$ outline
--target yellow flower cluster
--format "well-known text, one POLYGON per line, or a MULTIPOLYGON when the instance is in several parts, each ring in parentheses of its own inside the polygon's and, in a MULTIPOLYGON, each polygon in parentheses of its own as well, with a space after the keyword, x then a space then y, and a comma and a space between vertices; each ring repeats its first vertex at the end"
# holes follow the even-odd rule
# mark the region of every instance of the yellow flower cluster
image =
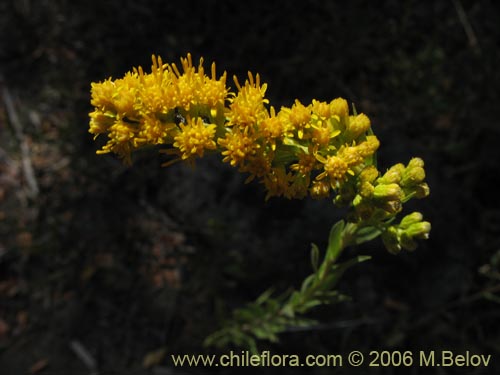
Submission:
POLYGON ((225 136, 218 140, 225 161, 250 174, 250 179, 256 177, 262 180, 267 190, 267 197, 283 195, 288 198, 303 198, 309 194, 316 199, 329 196, 332 190, 338 192, 343 183, 356 176, 366 166, 372 164, 373 155, 379 146, 379 142, 375 136, 370 134, 370 121, 365 114, 350 115, 347 100, 340 98, 335 99, 328 103, 314 100, 308 106, 304 105, 298 100, 289 108, 283 106, 277 114, 273 106, 268 110, 265 105, 269 102, 265 99, 266 84, 261 86, 259 76, 253 77, 249 72, 249 78, 242 87, 236 80, 238 91, 229 100, 230 104, 226 114, 228 120, 225 136))
POLYGON ((151 145, 172 145, 179 158, 184 160, 203 155, 205 149, 215 150, 215 122, 224 120, 225 103, 228 93, 226 86, 226 73, 217 79, 215 63, 211 67, 211 76, 206 76, 201 58, 198 68, 193 66, 191 56, 181 59, 182 73, 175 64, 163 64, 161 58, 153 56, 152 73, 146 74, 141 67, 126 74, 123 78, 114 80, 110 78, 102 82, 91 84, 92 97, 91 104, 96 108, 90 114, 90 125, 89 132, 95 135, 107 134, 108 138, 107 142, 98 153, 114 152, 130 163, 131 152, 140 147, 151 145))
MULTIPOLYGON (((376 200, 382 185, 379 174, 374 165, 374 155, 380 144, 372 131, 369 118, 364 114, 350 113, 347 101, 341 97, 328 102, 314 100, 306 106, 298 100, 290 107, 283 107, 277 112, 265 97, 267 85, 261 82, 259 76, 250 73, 242 86, 235 77, 236 92, 230 92, 226 85, 226 73, 217 78, 215 64, 211 66, 211 76, 205 74, 202 58, 197 67, 193 66, 190 54, 181 60, 181 70, 174 64, 164 64, 161 59, 154 56, 151 73, 145 73, 140 66, 120 79, 92 83, 92 105, 96 108, 90 114, 90 133, 96 135, 107 134, 107 141, 98 153, 114 152, 129 162, 134 149, 150 145, 164 145, 168 154, 177 156, 166 165, 178 160, 192 161, 209 151, 220 153, 224 161, 250 175, 248 181, 257 178, 266 186, 267 197, 282 196, 289 198, 302 198, 309 195, 317 199, 335 194, 336 203, 350 203, 357 197, 357 211, 362 216, 368 200, 376 200)), ((401 179, 412 179, 399 165, 401 179)))

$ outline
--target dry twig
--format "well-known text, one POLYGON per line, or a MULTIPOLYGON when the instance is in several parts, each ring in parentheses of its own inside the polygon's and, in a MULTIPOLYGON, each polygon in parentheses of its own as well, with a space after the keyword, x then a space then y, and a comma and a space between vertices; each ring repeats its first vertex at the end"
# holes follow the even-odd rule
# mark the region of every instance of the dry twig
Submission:
POLYGON ((9 120, 14 130, 15 135, 20 145, 20 149, 21 153, 23 174, 27 184, 29 197, 34 198, 38 195, 39 191, 38 183, 36 179, 30 155, 30 146, 27 137, 23 134, 22 125, 15 107, 12 97, 8 88, 4 85, 2 92, 3 100, 9 120))

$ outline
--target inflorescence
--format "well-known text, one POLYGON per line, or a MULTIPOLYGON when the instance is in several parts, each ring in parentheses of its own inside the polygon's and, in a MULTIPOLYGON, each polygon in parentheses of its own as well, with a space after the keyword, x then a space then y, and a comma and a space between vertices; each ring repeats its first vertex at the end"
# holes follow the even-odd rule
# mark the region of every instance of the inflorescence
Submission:
MULTIPOLYGON (((217 78, 215 62, 211 64, 210 76, 205 73, 202 58, 196 68, 189 53, 186 58, 181 58, 181 70, 174 64, 164 64, 160 57, 153 56, 152 73, 145 73, 140 66, 120 79, 92 83, 92 105, 96 108, 90 114, 90 133, 96 135, 107 134, 107 142, 97 153, 116 153, 127 162, 131 162, 131 152, 146 146, 159 145, 172 158, 165 165, 178 161, 192 162, 208 153, 220 153, 223 161, 249 175, 248 181, 256 178, 263 183, 267 192, 266 199, 275 196, 283 196, 290 199, 307 197, 320 198, 333 197, 336 204, 353 207, 350 220, 372 224, 389 220, 402 210, 402 204, 412 198, 424 198, 430 193, 425 181, 424 162, 414 157, 407 165, 397 164, 383 174, 377 169, 375 153, 381 144, 371 129, 370 119, 364 114, 350 113, 347 101, 341 97, 328 102, 314 100, 306 106, 296 99, 291 107, 282 107, 278 112, 265 97, 267 84, 261 83, 260 76, 250 73, 242 86, 234 76, 236 91, 232 92, 226 85, 226 72, 217 78)), ((382 236, 389 251, 397 252, 402 248, 410 250, 415 248, 414 239, 427 237, 431 226, 416 212, 404 218, 399 225, 392 225, 382 236)))

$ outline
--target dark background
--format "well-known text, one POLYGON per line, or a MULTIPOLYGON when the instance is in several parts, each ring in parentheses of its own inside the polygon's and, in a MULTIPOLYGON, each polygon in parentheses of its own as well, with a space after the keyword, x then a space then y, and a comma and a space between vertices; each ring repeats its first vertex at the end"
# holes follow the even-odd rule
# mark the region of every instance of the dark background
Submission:
MULTIPOLYGON (((500 7, 493 1, 278 1, 254 2, 220 1, 5 1, 0 2, 0 66, 2 97, 0 105, 0 373, 89 374, 89 370, 70 343, 79 343, 93 358, 103 374, 213 373, 212 369, 173 368, 169 358, 155 360, 154 353, 203 353, 202 340, 230 310, 251 300, 272 284, 280 290, 297 285, 310 271, 309 248, 312 241, 324 248, 329 228, 342 215, 327 201, 265 200, 262 186, 256 183, 244 185, 245 177, 213 157, 199 161, 194 169, 181 165, 159 168, 164 159, 153 150, 136 153, 132 168, 124 166, 114 156, 95 156, 98 145, 87 132, 90 82, 119 77, 138 64, 149 70, 151 53, 173 63, 190 51, 196 61, 202 57, 243 81, 247 71, 258 72, 269 85, 268 96, 273 106, 291 105, 296 97, 306 104, 313 98, 326 101, 342 95, 368 115, 382 144, 378 164, 383 168, 418 155, 424 159, 432 196, 407 208, 420 210, 432 224, 431 238, 415 252, 391 257, 377 240, 344 255, 369 254, 373 259, 350 270, 339 286, 353 301, 318 309, 312 316, 322 322, 314 329, 282 334, 280 344, 262 346, 276 353, 321 354, 377 350, 449 350, 493 355, 489 369, 462 369, 468 374, 494 374, 500 368, 500 199, 499 191, 500 7), (29 164, 34 170, 31 185, 25 173, 29 164)), ((438 368, 366 368, 366 374, 447 373, 438 368)), ((335 369, 315 368, 310 372, 329 373, 335 369)), ((336 373, 350 373, 346 367, 336 373)))

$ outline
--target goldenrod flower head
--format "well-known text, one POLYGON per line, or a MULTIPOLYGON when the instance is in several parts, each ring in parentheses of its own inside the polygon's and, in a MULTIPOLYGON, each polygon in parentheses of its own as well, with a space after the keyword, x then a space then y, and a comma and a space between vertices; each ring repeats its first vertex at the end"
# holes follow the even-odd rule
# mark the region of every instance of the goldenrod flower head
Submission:
POLYGON ((265 138, 272 139, 278 138, 282 136, 284 132, 284 126, 280 118, 276 116, 275 111, 273 107, 271 107, 271 112, 270 117, 263 120, 259 124, 259 129, 260 135, 265 138))
POLYGON ((302 199, 307 196, 309 184, 310 184, 310 179, 306 176, 302 176, 294 175, 292 182, 285 194, 286 199, 302 199))
POLYGON ((107 111, 111 112, 115 112, 113 100, 116 90, 116 85, 114 81, 110 78, 102 82, 96 83, 95 82, 91 83, 91 105, 96 107, 96 111, 106 112, 107 111))
POLYGON ((323 180, 314 180, 311 187, 309 190, 311 197, 315 199, 320 199, 328 197, 330 193, 330 185, 327 181, 323 180))
POLYGON ((175 88, 175 106, 189 111, 192 104, 196 104, 195 97, 196 92, 202 82, 199 81, 205 79, 202 71, 202 75, 198 74, 192 64, 192 58, 189 53, 186 58, 181 58, 181 63, 183 70, 182 74, 174 63, 170 66, 174 73, 173 80, 175 88))
POLYGON ((211 67, 211 79, 207 76, 204 77, 204 83, 198 91, 196 96, 198 104, 205 104, 212 108, 215 108, 225 103, 228 94, 228 90, 226 86, 226 72, 217 80, 216 73, 216 66, 214 62, 211 67))
POLYGON ((312 141, 316 143, 320 147, 327 147, 329 144, 333 134, 332 135, 332 130, 328 124, 321 120, 317 121, 318 125, 314 126, 312 132, 312 141))
POLYGON ((312 153, 303 151, 298 153, 298 162, 290 166, 291 171, 296 171, 298 175, 306 176, 310 174, 315 167, 317 163, 316 157, 312 153))
POLYGON ((361 164, 364 160, 363 156, 360 153, 357 147, 353 146, 342 146, 337 153, 337 155, 345 161, 349 167, 357 166, 357 165, 361 164))
POLYGON ((99 110, 96 110, 89 113, 90 120, 89 127, 89 133, 94 134, 96 139, 99 134, 107 132, 112 125, 114 124, 115 120, 115 116, 111 114, 106 114, 99 110))
POLYGON ((304 106, 297 98, 291 108, 282 107, 278 115, 278 116, 282 118, 284 123, 286 124, 287 130, 291 131, 303 129, 309 122, 311 118, 311 108, 304 106))
POLYGON ((317 176, 317 179, 320 180, 327 176, 329 177, 332 187, 333 187, 341 181, 345 180, 348 170, 348 166, 346 162, 342 159, 336 156, 328 156, 324 162, 324 172, 323 172, 317 176))
POLYGON ((175 148, 179 149, 182 161, 196 156, 203 157, 205 150, 212 150, 216 148, 216 144, 214 140, 216 125, 212 124, 205 124, 201 118, 192 119, 188 116, 186 124, 180 124, 180 131, 174 138, 175 142, 172 144, 175 148))
POLYGON ((130 154, 134 147, 134 143, 133 141, 136 133, 136 129, 134 126, 124 122, 120 120, 118 120, 108 129, 109 133, 109 139, 107 143, 101 149, 96 152, 98 154, 103 154, 113 152, 125 159, 126 163, 130 163, 130 154))
POLYGON ((358 191, 360 196, 364 198, 369 198, 373 196, 374 188, 374 183, 378 176, 380 172, 372 165, 370 165, 364 168, 363 168, 361 172, 359 173, 357 185, 358 191))
POLYGON ((247 178, 246 182, 250 182, 256 177, 262 178, 267 174, 271 172, 272 162, 272 155, 267 153, 263 153, 261 148, 256 150, 253 154, 246 159, 247 163, 239 167, 242 172, 248 173, 251 175, 247 178))
POLYGON ((165 114, 176 106, 176 89, 172 81, 172 73, 163 70, 161 74, 158 70, 155 74, 151 74, 145 75, 144 73, 140 76, 142 87, 138 92, 138 104, 136 109, 140 114, 145 116, 162 113, 165 114))
POLYGON ((273 196, 278 196, 287 195, 289 185, 292 180, 292 175, 285 170, 285 168, 280 166, 271 169, 270 173, 264 176, 264 184, 267 190, 266 200, 273 196))
POLYGON ((365 182, 373 183, 377 178, 379 176, 379 172, 375 166, 371 165, 365 167, 360 173, 359 177, 360 181, 365 182))
POLYGON ((218 143, 222 148, 223 161, 228 162, 233 166, 242 166, 245 161, 250 157, 254 155, 259 146, 255 141, 253 136, 249 135, 248 131, 242 130, 238 128, 233 128, 232 131, 226 133, 225 138, 218 138, 218 143))
POLYGON ((369 118, 365 114, 361 113, 356 116, 350 116, 349 119, 347 128, 348 134, 351 139, 357 139, 361 135, 365 133, 370 128, 371 124, 369 118))
POLYGON ((325 119, 330 117, 331 113, 330 107, 328 103, 320 101, 313 99, 312 102, 312 112, 319 116, 320 118, 325 119))
POLYGON ((234 81, 237 87, 238 91, 235 97, 230 100, 231 104, 228 113, 229 123, 228 125, 248 126, 256 124, 259 121, 264 119, 268 116, 267 111, 264 105, 270 102, 265 97, 265 93, 267 88, 267 84, 260 85, 260 77, 258 73, 255 78, 255 80, 252 74, 248 71, 248 78, 242 88, 235 76, 234 81))
POLYGON ((138 144, 145 145, 149 144, 152 145, 165 144, 168 140, 169 133, 176 128, 175 123, 168 123, 161 121, 156 117, 152 116, 147 116, 142 119, 140 129, 137 136, 136 140, 138 144))
POLYGON ((379 141, 375 135, 370 135, 368 136, 367 136, 365 141, 356 146, 358 152, 361 157, 365 159, 372 156, 377 149, 378 149, 380 145, 379 141))
POLYGON ((329 103, 330 111, 331 116, 339 116, 339 118, 343 118, 348 116, 349 114, 349 109, 348 104, 346 100, 342 98, 337 98, 333 100, 329 103))

